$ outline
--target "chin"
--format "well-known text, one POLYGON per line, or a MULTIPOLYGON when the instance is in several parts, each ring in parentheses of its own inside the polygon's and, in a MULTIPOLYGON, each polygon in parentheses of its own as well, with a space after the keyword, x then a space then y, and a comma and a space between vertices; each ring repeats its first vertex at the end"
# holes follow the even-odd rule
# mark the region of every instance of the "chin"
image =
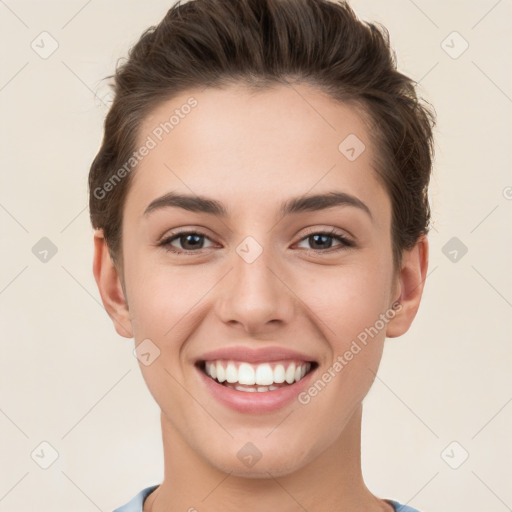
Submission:
POLYGON ((283 441, 279 448, 275 449, 271 446, 260 451, 252 444, 248 443, 239 448, 230 451, 234 456, 221 456, 212 458, 212 452, 208 457, 210 464, 219 470, 237 477, 256 479, 268 479, 274 477, 283 477, 291 474, 299 470, 307 464, 307 458, 302 448, 295 450, 283 441), (282 450, 283 445, 287 448, 282 450))

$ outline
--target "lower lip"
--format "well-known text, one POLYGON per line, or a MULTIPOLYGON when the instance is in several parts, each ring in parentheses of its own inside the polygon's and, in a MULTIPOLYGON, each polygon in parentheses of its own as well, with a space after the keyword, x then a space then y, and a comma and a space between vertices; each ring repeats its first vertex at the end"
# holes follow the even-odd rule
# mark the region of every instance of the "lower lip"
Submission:
POLYGON ((248 392, 240 391, 224 386, 204 373, 201 369, 196 367, 200 375, 202 380, 213 397, 223 404, 230 408, 242 413, 250 413, 257 414, 273 412, 282 408, 294 401, 301 392, 306 388, 316 369, 312 370, 299 381, 285 387, 276 390, 264 392, 248 392))

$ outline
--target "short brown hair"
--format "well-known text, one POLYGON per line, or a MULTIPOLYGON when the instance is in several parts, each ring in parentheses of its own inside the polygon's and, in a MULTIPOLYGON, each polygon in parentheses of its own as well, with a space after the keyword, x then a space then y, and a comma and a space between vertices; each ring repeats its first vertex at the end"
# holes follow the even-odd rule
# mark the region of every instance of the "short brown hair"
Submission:
POLYGON ((337 100, 355 105, 365 117, 376 151, 375 169, 391 200, 392 206, 391 236, 395 271, 401 264, 403 250, 412 248, 420 236, 429 232, 430 211, 428 189, 432 165, 434 112, 429 104, 417 97, 414 80, 397 71, 395 54, 390 47, 388 30, 382 26, 360 21, 346 2, 325 0, 190 0, 185 3, 179 0, 167 13, 160 23, 147 29, 130 51, 128 59, 116 68, 114 79, 114 100, 105 120, 103 141, 89 172, 89 206, 93 228, 102 228, 112 259, 122 265, 121 237, 123 208, 133 175, 130 171, 105 193, 105 183, 112 183, 116 173, 130 158, 134 151, 141 125, 146 115, 161 103, 188 89, 199 87, 222 87, 231 83, 243 83, 258 90, 279 83, 310 83, 337 100))

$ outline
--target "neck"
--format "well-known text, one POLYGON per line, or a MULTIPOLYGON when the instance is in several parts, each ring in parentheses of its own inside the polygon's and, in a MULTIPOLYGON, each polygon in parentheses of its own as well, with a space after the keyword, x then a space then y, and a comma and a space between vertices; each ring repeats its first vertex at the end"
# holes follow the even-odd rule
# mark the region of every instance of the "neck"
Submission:
POLYGON ((167 512, 208 510, 208 512, 256 512, 275 509, 284 512, 349 511, 354 512, 392 510, 391 506, 371 494, 364 484, 361 471, 360 442, 362 404, 355 411, 336 442, 310 463, 290 474, 276 478, 269 473, 269 478, 247 478, 235 476, 219 470, 200 457, 183 439, 162 413, 161 418, 165 468, 163 482, 146 500, 143 512, 167 512))

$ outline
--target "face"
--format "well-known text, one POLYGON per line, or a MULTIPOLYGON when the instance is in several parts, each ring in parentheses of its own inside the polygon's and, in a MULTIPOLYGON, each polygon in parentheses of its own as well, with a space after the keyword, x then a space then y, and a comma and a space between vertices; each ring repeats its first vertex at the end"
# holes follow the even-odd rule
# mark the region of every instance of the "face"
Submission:
POLYGON ((146 118, 139 135, 139 147, 145 144, 151 148, 137 166, 123 212, 124 277, 133 338, 150 354, 139 368, 172 433, 212 467, 241 476, 284 475, 306 466, 337 441, 372 384, 381 356, 385 336, 395 314, 391 307, 397 298, 392 260, 390 199, 371 168, 374 154, 366 126, 355 108, 334 101, 308 85, 280 86, 254 93, 241 86, 189 91, 161 105, 146 118), (247 456, 262 457, 252 468, 247 456), (172 128, 164 124, 175 113, 172 128))

